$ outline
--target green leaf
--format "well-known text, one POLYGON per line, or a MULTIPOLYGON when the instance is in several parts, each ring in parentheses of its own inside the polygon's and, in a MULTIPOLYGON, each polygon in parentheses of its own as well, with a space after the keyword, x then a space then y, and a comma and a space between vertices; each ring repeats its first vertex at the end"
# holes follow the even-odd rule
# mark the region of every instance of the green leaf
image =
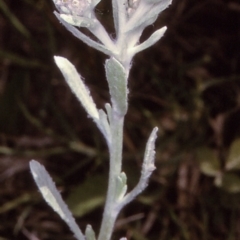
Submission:
POLYGON ((105 195, 107 186, 107 181, 106 177, 101 175, 97 175, 92 177, 88 179, 82 184, 78 185, 71 193, 66 201, 70 209, 74 215, 80 217, 85 215, 86 214, 103 205, 105 199, 105 195))
POLYGON ((204 147, 200 147, 202 148, 197 149, 196 153, 198 161, 199 161, 200 168, 203 173, 209 176, 215 176, 219 173, 221 169, 220 166, 220 162, 213 150, 209 149, 211 148, 204 147))
POLYGON ((124 68, 115 58, 110 58, 112 59, 106 60, 105 67, 106 71, 106 75, 109 87, 111 99, 113 107, 114 110, 118 112, 121 116, 126 114, 128 105, 127 102, 127 95, 128 91, 127 86, 127 76, 126 72, 124 68))
POLYGON ((229 154, 226 163, 226 169, 229 170, 235 170, 240 169, 240 138, 234 140, 230 147, 229 154))
POLYGON ((222 176, 221 182, 219 181, 216 185, 216 181, 215 180, 215 185, 222 188, 230 193, 236 193, 240 192, 240 176, 238 174, 232 173, 224 173, 222 176))

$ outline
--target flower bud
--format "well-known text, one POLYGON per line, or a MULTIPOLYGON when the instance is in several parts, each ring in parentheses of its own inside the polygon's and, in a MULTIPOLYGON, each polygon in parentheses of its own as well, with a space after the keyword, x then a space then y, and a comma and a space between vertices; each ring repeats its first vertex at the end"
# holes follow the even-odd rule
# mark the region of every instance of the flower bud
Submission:
POLYGON ((132 16, 133 14, 136 10, 139 5, 139 2, 141 1, 137 0, 129 0, 128 3, 128 8, 127 11, 130 18, 131 14, 132 16))

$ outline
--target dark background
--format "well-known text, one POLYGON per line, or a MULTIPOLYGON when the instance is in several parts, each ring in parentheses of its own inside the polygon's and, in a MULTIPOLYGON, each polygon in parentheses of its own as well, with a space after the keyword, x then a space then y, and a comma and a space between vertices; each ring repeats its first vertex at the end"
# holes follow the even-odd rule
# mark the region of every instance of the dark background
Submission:
MULTIPOLYGON (((133 61, 129 81, 129 111, 126 118, 124 137, 124 160, 123 169, 127 173, 129 190, 135 185, 140 173, 142 158, 146 141, 153 127, 159 126, 156 154, 156 169, 151 178, 148 189, 132 203, 125 207, 118 218, 113 240, 125 236, 129 239, 173 240, 221 240, 240 239, 240 140, 240 3, 236 0, 174 0, 172 5, 162 13, 157 22, 147 28, 142 37, 142 41, 159 27, 166 25, 168 29, 164 37, 152 47, 137 55, 133 61)), ((47 205, 40 195, 30 173, 28 164, 31 159, 36 159, 46 167, 56 183, 59 190, 72 209, 82 230, 89 224, 98 232, 103 208, 102 204, 106 191, 106 177, 108 173, 108 153, 103 138, 71 92, 53 61, 53 55, 65 56, 73 63, 84 78, 99 108, 109 101, 108 89, 104 75, 104 62, 106 56, 90 48, 72 36, 58 21, 53 14, 54 6, 50 0, 0 0, 0 240, 20 239, 45 240, 57 239, 62 240, 74 239, 64 222, 47 205)), ((96 15, 114 37, 110 2, 103 0, 96 8, 96 15)))

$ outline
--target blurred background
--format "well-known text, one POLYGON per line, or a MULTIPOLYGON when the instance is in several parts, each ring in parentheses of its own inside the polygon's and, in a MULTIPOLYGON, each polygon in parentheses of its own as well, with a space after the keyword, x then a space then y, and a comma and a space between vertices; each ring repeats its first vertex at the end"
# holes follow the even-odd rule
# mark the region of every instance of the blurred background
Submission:
MULTIPOLYGON (((129 109, 126 119, 124 137, 124 160, 123 169, 127 173, 129 189, 133 188, 138 180, 146 141, 153 127, 158 125, 159 129, 156 151, 156 169, 153 174, 146 191, 133 202, 124 208, 117 221, 113 240, 125 236, 129 239, 140 240, 225 240, 240 239, 240 4, 238 0, 173 0, 173 4, 161 14, 157 22, 146 29, 141 40, 145 39, 155 30, 167 24, 168 29, 164 37, 152 47, 136 56, 133 61, 129 81, 129 109)), ((89 222, 98 233, 106 190, 108 170, 108 152, 103 138, 71 92, 53 61, 53 55, 59 55, 67 58, 73 63, 84 78, 99 108, 109 101, 108 89, 104 75, 104 63, 106 56, 90 48, 71 35, 58 21, 53 14, 54 6, 50 0, 0 0, 0 240, 54 240, 70 240, 74 238, 66 225, 42 199, 30 173, 29 160, 35 159, 42 163, 52 176, 59 190, 75 215, 78 223, 83 231, 89 222)), ((114 38, 110 0, 103 0, 96 8, 96 14, 114 38)))

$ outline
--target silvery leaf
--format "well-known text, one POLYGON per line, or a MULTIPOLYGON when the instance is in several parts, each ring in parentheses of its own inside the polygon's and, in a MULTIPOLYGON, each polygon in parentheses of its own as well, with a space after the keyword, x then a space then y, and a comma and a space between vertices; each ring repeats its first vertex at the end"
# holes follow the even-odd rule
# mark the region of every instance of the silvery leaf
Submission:
POLYGON ((148 140, 147 143, 144 156, 142 171, 142 173, 144 176, 144 178, 148 178, 155 169, 156 168, 154 163, 155 159, 155 140, 156 142, 158 128, 156 126, 152 131, 148 140))
POLYGON ((85 232, 86 240, 96 240, 95 232, 93 230, 91 225, 87 225, 85 232))
POLYGON ((147 1, 141 2, 138 8, 135 13, 129 20, 126 27, 126 32, 131 31, 137 28, 141 28, 143 29, 149 25, 150 25, 155 22, 159 14, 167 8, 171 2, 170 0, 165 0, 167 1, 159 1, 155 3, 148 3, 147 1))
POLYGON ((147 40, 140 44, 130 49, 129 48, 129 52, 132 56, 133 55, 148 48, 156 43, 164 34, 167 29, 168 28, 164 27, 154 32, 147 40))
POLYGON ((111 132, 108 120, 107 114, 101 109, 99 111, 99 118, 98 125, 105 138, 106 139, 109 146, 110 146, 111 142, 111 132))
POLYGON ((135 188, 124 197, 122 201, 122 207, 130 202, 147 187, 148 181, 150 176, 155 169, 155 163, 154 165, 155 157, 155 140, 156 142, 158 128, 156 126, 152 131, 148 140, 146 146, 143 163, 142 165, 141 176, 139 181, 135 188))
POLYGON ((73 64, 72 64, 65 58, 57 56, 55 56, 54 59, 57 65, 64 76, 65 79, 72 91, 76 96, 83 106, 87 112, 94 120, 98 120, 99 118, 99 114, 95 104, 91 96, 89 91, 78 73, 75 68, 73 64))
POLYGON ((126 193, 127 189, 126 180, 127 182, 127 177, 125 173, 123 172, 122 171, 120 175, 119 175, 117 179, 116 194, 117 199, 120 200, 123 198, 126 193))
POLYGON ((106 47, 102 44, 98 43, 87 36, 80 31, 75 27, 63 20, 57 12, 54 12, 54 13, 58 19, 66 28, 69 31, 76 37, 81 40, 89 46, 98 50, 102 52, 107 55, 112 55, 112 52, 106 47))
POLYGON ((36 183, 42 195, 45 200, 60 216, 67 224, 78 240, 84 240, 85 238, 75 221, 75 220, 72 215, 67 206, 64 202, 60 194, 51 178, 44 167, 41 164, 34 160, 30 161, 30 166, 31 172, 36 183))
POLYGON ((111 99, 114 111, 115 110, 121 116, 126 114, 128 105, 127 100, 128 89, 127 88, 127 78, 125 70, 121 63, 116 60, 115 58, 112 58, 108 60, 107 59, 105 65, 106 75, 109 87, 111 99))

